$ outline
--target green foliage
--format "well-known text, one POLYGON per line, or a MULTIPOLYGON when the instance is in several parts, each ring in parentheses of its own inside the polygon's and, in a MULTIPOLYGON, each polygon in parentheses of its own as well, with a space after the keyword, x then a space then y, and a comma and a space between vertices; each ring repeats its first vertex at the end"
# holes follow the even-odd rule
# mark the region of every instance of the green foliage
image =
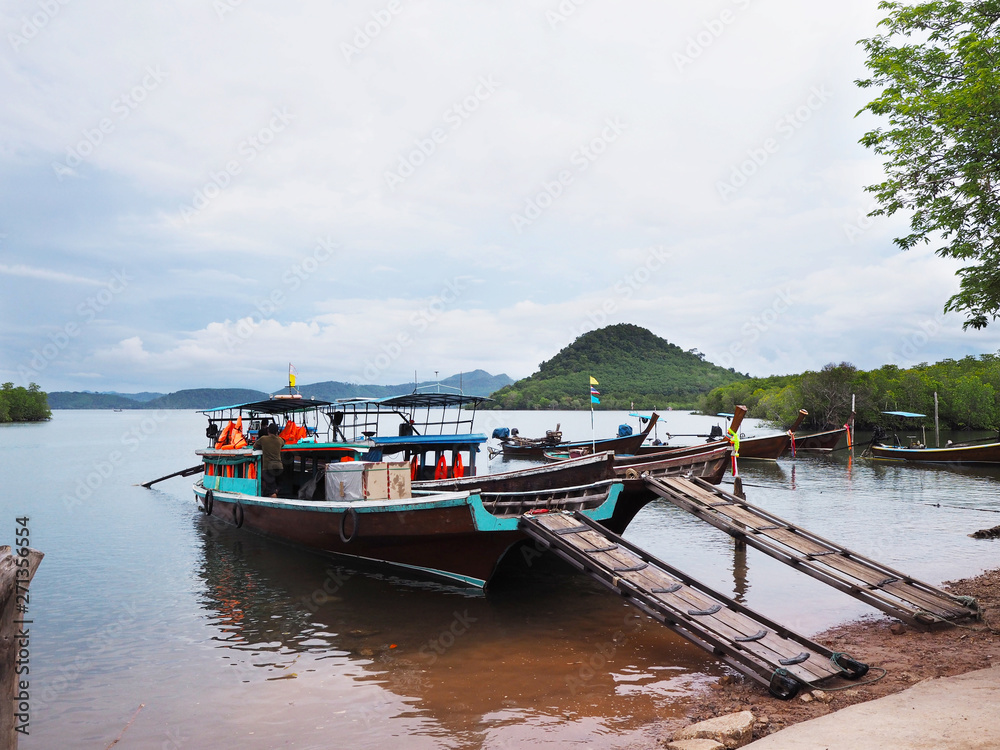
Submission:
POLYGON ((867 132, 860 142, 885 159, 886 181, 868 187, 880 205, 871 215, 891 215, 901 210, 912 211, 909 234, 894 241, 905 251, 920 242, 942 242, 935 252, 967 262, 958 274, 962 277, 960 292, 949 299, 944 309, 966 313, 965 327, 982 328, 1000 315, 1000 151, 995 147, 1000 140, 1000 0, 943 0, 936 2, 883 2, 878 6, 889 13, 879 24, 885 32, 860 42, 867 53, 871 78, 855 81, 862 88, 876 87, 882 92, 862 109, 887 120, 888 126, 867 132))
POLYGON ((8 382, 0 386, 0 422, 26 422, 47 420, 51 417, 46 395, 37 384, 31 383, 28 388, 20 387, 14 387, 13 383, 8 382))
POLYGON ((805 425, 814 429, 842 425, 849 416, 852 395, 856 396, 856 426, 861 429, 894 423, 883 411, 911 411, 930 415, 934 414, 934 392, 938 393, 939 417, 942 425, 955 429, 1000 429, 1000 356, 990 354, 956 360, 947 359, 932 365, 924 363, 905 370, 892 365, 869 371, 860 371, 848 363, 828 364, 819 372, 807 372, 799 375, 747 379, 712 391, 699 400, 699 408, 706 413, 731 412, 735 404, 747 405, 749 416, 768 420, 783 427, 792 422, 800 407, 810 412, 805 425))
POLYGON ((589 376, 598 379, 601 404, 594 408, 624 410, 634 407, 640 409, 693 406, 699 396, 714 388, 744 377, 738 373, 705 362, 702 355, 696 352, 687 352, 640 327, 628 324, 619 324, 586 333, 540 366, 537 372, 492 394, 498 408, 513 410, 542 409, 590 409, 589 376))

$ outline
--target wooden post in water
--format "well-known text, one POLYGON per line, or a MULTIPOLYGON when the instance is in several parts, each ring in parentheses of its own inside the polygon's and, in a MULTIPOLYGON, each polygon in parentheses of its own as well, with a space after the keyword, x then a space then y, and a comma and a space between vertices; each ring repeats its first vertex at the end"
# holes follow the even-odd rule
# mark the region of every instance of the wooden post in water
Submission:
MULTIPOLYGON (((16 750, 20 732, 16 731, 16 726, 28 724, 30 720, 30 690, 19 690, 19 683, 30 685, 29 673, 18 674, 16 665, 20 655, 29 649, 30 616, 25 617, 28 607, 28 587, 43 556, 42 552, 26 547, 22 548, 26 554, 12 554, 10 546, 4 545, 0 547, 0 750, 16 750), (18 705, 23 702, 29 706, 29 711, 20 711, 18 705), (18 719, 17 714, 28 714, 26 719, 18 719)), ((28 658, 21 658, 24 664, 28 663, 28 658)))
POLYGON ((934 405, 935 409, 934 413, 935 425, 935 433, 936 447, 940 448, 939 420, 938 411, 938 394, 935 390, 934 395, 934 405))
MULTIPOLYGON (((747 410, 746 406, 741 405, 734 406, 734 415, 730 429, 732 433, 738 436, 740 427, 747 410)), ((742 483, 742 479, 738 474, 738 465, 736 457, 734 453, 733 463, 734 475, 733 494, 741 499, 745 500, 746 498, 742 483)), ((734 543, 737 554, 743 549, 745 555, 746 542, 741 539, 734 537, 734 543)), ((732 437, 729 442, 733 442, 732 437)))

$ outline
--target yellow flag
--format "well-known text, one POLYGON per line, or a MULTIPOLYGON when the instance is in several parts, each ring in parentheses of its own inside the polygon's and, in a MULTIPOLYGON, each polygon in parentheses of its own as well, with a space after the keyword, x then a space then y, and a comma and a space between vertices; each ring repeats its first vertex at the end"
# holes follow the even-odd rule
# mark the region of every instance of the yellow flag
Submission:
POLYGON ((590 384, 593 385, 597 385, 599 384, 597 380, 592 376, 590 378, 590 384))
POLYGON ((296 384, 297 372, 295 368, 289 363, 289 387, 294 388, 296 384))

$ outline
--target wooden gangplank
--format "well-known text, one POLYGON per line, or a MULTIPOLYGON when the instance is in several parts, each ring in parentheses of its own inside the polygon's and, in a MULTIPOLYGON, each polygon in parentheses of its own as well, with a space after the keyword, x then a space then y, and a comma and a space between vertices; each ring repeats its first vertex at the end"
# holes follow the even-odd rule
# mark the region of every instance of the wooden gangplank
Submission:
POLYGON ((699 582, 610 531, 578 512, 556 511, 522 516, 518 525, 527 535, 623 597, 630 603, 731 666, 767 686, 774 696, 784 699, 792 698, 803 685, 810 686, 837 677, 856 679, 867 672, 868 667, 842 653, 835 652, 792 631, 699 582))
POLYGON ((967 597, 955 596, 814 534, 736 496, 698 479, 664 478, 646 478, 647 485, 658 495, 764 553, 893 616, 917 626, 926 626, 979 617, 975 601, 967 597))

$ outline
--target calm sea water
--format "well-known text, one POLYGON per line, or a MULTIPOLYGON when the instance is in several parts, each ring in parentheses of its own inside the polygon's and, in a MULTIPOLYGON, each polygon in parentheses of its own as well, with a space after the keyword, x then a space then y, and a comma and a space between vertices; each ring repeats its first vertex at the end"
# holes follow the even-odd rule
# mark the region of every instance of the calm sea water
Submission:
MULTIPOLYGON (((17 517, 28 517, 31 545, 47 553, 30 591, 30 731, 21 748, 103 748, 127 728, 118 748, 375 748, 567 746, 590 741, 613 747, 637 738, 649 722, 675 714, 677 700, 725 672, 719 663, 593 583, 550 559, 509 567, 486 595, 405 579, 384 571, 354 571, 341 563, 241 531, 198 513, 187 478, 171 479, 148 491, 137 484, 194 464, 205 421, 193 412, 57 412, 49 424, 0 426, 0 544, 14 541, 17 517)), ((970 540, 968 533, 1000 523, 999 470, 955 470, 872 464, 841 451, 832 456, 741 463, 748 498, 789 520, 934 584, 1000 566, 1000 542, 970 540)), ((839 622, 877 612, 756 552, 737 556, 730 537, 663 502, 654 502, 639 514, 625 536, 697 578, 801 632, 812 634, 839 622)), ((560 423, 567 440, 591 436, 590 413, 491 413, 477 419, 477 432, 517 426, 523 435, 538 435, 560 423)), ((716 419, 669 411, 658 435, 706 432, 716 419)), ((619 423, 637 423, 620 412, 595 415, 597 437, 613 435, 619 423)), ((482 453, 479 467, 495 471, 523 466, 482 453)))

